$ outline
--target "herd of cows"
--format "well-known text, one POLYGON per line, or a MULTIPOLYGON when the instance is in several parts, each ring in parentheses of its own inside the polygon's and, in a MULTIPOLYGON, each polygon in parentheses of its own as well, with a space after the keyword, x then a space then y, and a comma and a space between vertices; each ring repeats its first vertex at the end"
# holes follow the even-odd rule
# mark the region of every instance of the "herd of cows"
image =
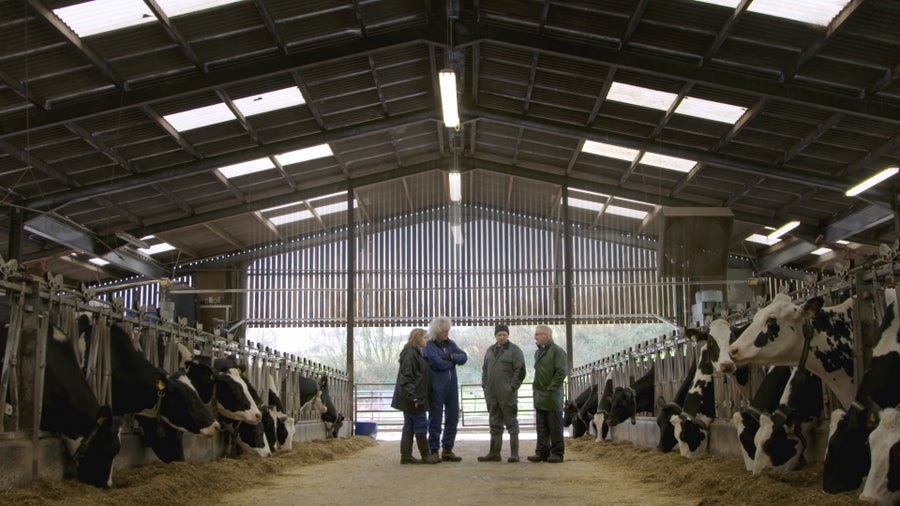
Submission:
POLYGON ((744 408, 732 415, 746 469, 755 474, 769 468, 775 471, 791 471, 816 459, 808 442, 815 427, 823 418, 823 383, 844 407, 831 412, 821 489, 832 494, 860 490, 860 499, 890 506, 900 504, 900 312, 895 288, 884 290, 884 315, 881 320, 880 336, 857 386, 855 379, 854 298, 827 308, 822 298, 814 298, 799 306, 786 295, 779 294, 740 329, 723 320, 714 320, 704 329, 690 329, 685 333, 700 347, 697 357, 672 400, 655 395, 655 365, 642 377, 615 387, 611 378, 599 378, 574 399, 566 402, 564 424, 571 427, 574 438, 595 433, 597 443, 607 438, 610 428, 644 412, 656 412, 659 432, 658 451, 667 452, 678 446, 681 455, 691 458, 708 447, 711 422, 716 414, 712 375, 716 372, 732 376, 736 385, 746 385, 748 366, 764 366, 765 376, 751 396, 745 387, 744 408))
MULTIPOLYGON (((124 420, 134 419, 143 446, 150 448, 162 462, 185 460, 182 434, 189 433, 211 438, 222 431, 228 452, 243 452, 264 458, 276 451, 291 449, 296 421, 285 412, 279 392, 288 389, 299 396, 302 407, 311 406, 319 413, 329 436, 337 435, 343 420, 330 398, 326 374, 317 379, 298 376, 298 385, 277 384, 271 373, 265 385, 254 385, 245 373, 246 365, 235 355, 215 359, 203 357, 178 342, 179 366, 172 373, 147 359, 120 323, 109 324, 108 349, 111 402, 101 402, 88 380, 90 374, 85 357, 90 355, 91 320, 83 314, 79 319, 79 337, 68 335, 46 318, 37 325, 25 325, 16 338, 10 339, 5 328, 0 341, 0 351, 16 349, 18 357, 38 357, 42 355, 36 336, 42 335, 46 365, 43 383, 40 428, 60 435, 71 458, 67 466, 80 481, 99 487, 112 487, 113 461, 119 453, 124 420)), ((14 409, 8 402, 4 410, 9 413, 14 409)))

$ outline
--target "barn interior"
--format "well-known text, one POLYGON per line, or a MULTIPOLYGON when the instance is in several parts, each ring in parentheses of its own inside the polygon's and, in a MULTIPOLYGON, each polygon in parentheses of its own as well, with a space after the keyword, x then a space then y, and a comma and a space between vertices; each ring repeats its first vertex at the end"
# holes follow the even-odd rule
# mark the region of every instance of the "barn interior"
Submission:
MULTIPOLYGON (((516 326, 550 322, 567 331, 579 324, 667 322, 682 328, 729 310, 745 311, 779 291, 814 293, 826 285, 852 291, 849 273, 893 271, 900 225, 897 215, 900 150, 900 4, 892 0, 779 1, 775 0, 400 0, 385 2, 370 0, 0 0, 0 248, 4 291, 24 277, 53 275, 72 292, 100 298, 123 296, 131 315, 164 305, 206 328, 242 333, 245 327, 298 326, 348 328, 346 370, 340 371, 348 404, 354 376, 353 329, 360 326, 423 326, 436 314, 447 314, 462 326, 488 326, 500 315, 516 326), (883 179, 856 194, 850 191, 875 176, 883 179)), ((570 357, 571 367, 603 357, 570 357)))

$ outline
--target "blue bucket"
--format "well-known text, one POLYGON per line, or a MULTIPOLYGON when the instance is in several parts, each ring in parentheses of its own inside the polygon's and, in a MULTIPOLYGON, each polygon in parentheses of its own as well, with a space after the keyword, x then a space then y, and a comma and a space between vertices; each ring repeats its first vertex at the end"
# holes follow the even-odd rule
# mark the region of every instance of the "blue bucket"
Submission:
POLYGON ((373 422, 356 422, 355 427, 355 435, 368 436, 376 440, 377 432, 377 423, 373 422))

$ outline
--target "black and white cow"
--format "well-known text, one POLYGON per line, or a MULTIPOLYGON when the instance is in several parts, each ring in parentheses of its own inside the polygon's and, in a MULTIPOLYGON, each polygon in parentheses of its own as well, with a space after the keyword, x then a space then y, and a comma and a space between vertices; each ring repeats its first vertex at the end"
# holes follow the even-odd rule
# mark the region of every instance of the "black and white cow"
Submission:
POLYGON ((612 427, 630 418, 633 424, 636 423, 635 417, 638 412, 654 411, 655 375, 655 363, 640 379, 634 380, 627 387, 615 387, 611 401, 608 425, 612 427))
POLYGON ((267 377, 268 400, 267 405, 269 414, 274 420, 276 425, 274 441, 269 441, 273 451, 280 450, 291 450, 292 446, 295 429, 295 419, 287 415, 282 401, 278 393, 275 380, 270 373, 267 377))
POLYGON ((612 378, 608 377, 604 383, 604 388, 602 394, 598 398, 597 410, 594 416, 593 421, 596 432, 596 437, 595 442, 601 442, 607 438, 609 431, 609 427, 607 420, 611 406, 613 391, 614 391, 612 378))
POLYGON ((577 438, 581 437, 589 432, 593 416, 596 412, 598 403, 598 384, 594 384, 580 393, 574 400, 570 399, 565 401, 563 410, 564 414, 563 423, 564 427, 572 426, 572 437, 577 438))
POLYGON ((770 303, 755 314, 750 324, 729 348, 732 359, 738 364, 786 365, 793 366, 799 364, 804 353, 805 342, 804 333, 809 334, 808 354, 805 367, 825 381, 844 406, 850 406, 857 388, 854 381, 853 314, 854 298, 850 298, 837 306, 823 307, 825 301, 820 297, 812 298, 802 306, 794 304, 786 294, 777 294, 770 303))
POLYGON ((244 366, 233 356, 214 360, 214 367, 209 365, 209 358, 201 359, 194 357, 192 352, 179 343, 178 348, 182 366, 196 389, 201 400, 208 405, 214 405, 216 414, 232 419, 254 424, 262 420, 262 413, 254 401, 243 374, 244 366))
POLYGON ((657 446, 657 450, 666 453, 672 450, 678 443, 674 433, 674 427, 671 421, 672 417, 681 413, 687 393, 693 382, 693 378, 696 371, 696 361, 694 361, 683 379, 675 396, 671 401, 666 402, 662 396, 657 397, 657 404, 660 410, 657 419, 657 423, 660 434, 659 440, 657 446))
POLYGON ((769 369, 748 406, 733 415, 733 421, 737 431, 746 470, 752 472, 757 449, 755 439, 759 429, 760 417, 763 413, 773 413, 777 408, 782 394, 791 376, 792 370, 790 366, 774 366, 769 369))
POLYGON ((804 368, 792 368, 791 377, 779 400, 779 405, 774 412, 760 414, 759 427, 754 442, 757 448, 752 471, 755 475, 769 467, 778 472, 790 471, 803 464, 813 462, 813 455, 808 444, 814 427, 820 419, 823 408, 822 389, 821 379, 804 368))
MULTIPOLYGON (((101 406, 84 376, 77 358, 71 338, 50 324, 46 338, 46 364, 42 397, 41 429, 59 434, 71 456, 77 478, 82 482, 106 489, 112 486, 112 464, 121 447, 120 435, 122 419, 113 415, 109 406, 101 406)), ((19 356, 35 356, 35 344, 38 331, 32 327, 27 327, 22 330, 19 356)), ((7 326, 3 325, 0 349, 6 350, 7 326)))
POLYGON ((130 413, 158 419, 181 431, 193 433, 208 437, 214 437, 220 426, 200 398, 185 372, 179 371, 169 376, 166 372, 150 363, 141 353, 136 350, 128 334, 117 324, 113 324, 110 329, 110 353, 111 365, 113 410, 115 414, 126 414, 130 413))
POLYGON ((713 334, 720 335, 720 340, 728 340, 731 333, 731 325, 723 320, 713 320, 706 332, 695 329, 687 329, 686 334, 700 344, 700 357, 681 411, 670 418, 675 438, 678 442, 679 450, 683 457, 691 458, 704 451, 708 448, 709 425, 716 416, 713 374, 717 368, 716 361, 723 355, 713 334))
POLYGON ((900 401, 900 354, 900 306, 897 301, 896 289, 885 289, 884 296, 886 307, 880 328, 880 338, 872 352, 872 357, 867 368, 864 372, 854 401, 846 411, 838 409, 832 413, 823 474, 823 490, 828 493, 839 493, 857 489, 870 468, 870 450, 867 441, 871 432, 876 428, 880 407, 897 407, 900 401))
POLYGON ((860 499, 885 506, 891 506, 900 504, 900 408, 886 408, 880 412, 878 425, 869 436, 869 446, 871 450, 871 464, 860 499))
POLYGON ((342 425, 344 418, 342 414, 335 408, 328 389, 328 377, 323 375, 317 380, 302 376, 299 377, 299 389, 301 409, 310 406, 316 411, 320 413, 320 417, 325 425, 326 433, 326 437, 337 437, 342 425))

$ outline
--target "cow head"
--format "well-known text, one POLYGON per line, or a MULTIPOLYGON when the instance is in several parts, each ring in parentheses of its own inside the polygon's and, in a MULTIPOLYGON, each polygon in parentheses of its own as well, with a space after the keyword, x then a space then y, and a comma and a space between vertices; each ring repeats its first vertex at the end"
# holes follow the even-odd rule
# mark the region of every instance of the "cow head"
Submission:
POLYGON ((225 368, 218 371, 216 378, 216 403, 218 413, 227 418, 253 424, 259 423, 262 419, 262 414, 248 384, 242 374, 242 370, 234 364, 224 363, 225 368))
POLYGON ((741 446, 741 450, 746 470, 753 471, 753 465, 756 455, 756 449, 755 436, 759 428, 759 413, 747 408, 733 415, 733 422, 738 434, 738 438, 741 446))
POLYGON ((596 431, 596 443, 606 439, 609 432, 609 427, 607 419, 611 405, 613 392, 613 383, 611 378, 607 378, 602 394, 598 396, 598 401, 597 410, 594 416, 593 421, 596 431))
POLYGON ((179 371, 166 378, 161 372, 156 375, 156 380, 159 399, 159 417, 176 429, 208 437, 214 436, 220 428, 213 415, 202 401, 187 375, 183 371, 179 371))
POLYGON ((634 390, 629 387, 615 387, 610 405, 609 415, 607 422, 611 427, 619 424, 629 418, 633 419, 636 413, 636 396, 634 390))
POLYGON ((786 471, 794 469, 797 465, 806 445, 806 440, 801 436, 799 423, 795 420, 790 420, 779 414, 771 415, 765 413, 760 416, 759 427, 754 440, 757 449, 752 470, 753 474, 758 474, 769 467, 776 471, 786 471))
POLYGON ((880 412, 880 420, 878 425, 869 436, 869 446, 871 450, 871 466, 860 499, 880 504, 900 504, 900 411, 896 408, 888 408, 880 412))
POLYGON ((657 401, 657 405, 659 409, 659 413, 656 421, 659 428, 660 436, 656 449, 662 452, 666 453, 672 450, 678 443, 674 433, 674 427, 671 422, 673 416, 676 416, 681 413, 681 406, 675 403, 666 403, 665 399, 660 396, 657 401))
POLYGON ((344 417, 335 407, 332 401, 328 388, 328 380, 327 376, 323 375, 319 383, 321 404, 325 407, 325 411, 320 411, 322 419, 325 425, 327 437, 337 437, 341 429, 343 423, 344 417))
POLYGON ((835 494, 857 489, 870 468, 870 456, 867 444, 867 438, 875 423, 875 416, 871 409, 863 405, 855 404, 847 411, 835 410, 831 415, 829 435, 824 461, 823 480, 823 489, 826 493, 835 494))
POLYGON ((271 453, 262 420, 256 423, 248 423, 231 420, 227 420, 226 423, 229 427, 229 431, 233 434, 234 440, 244 453, 252 456, 263 457, 270 457, 271 453))
POLYGON ((803 306, 795 305, 786 294, 778 293, 768 305, 757 312, 748 326, 729 348, 730 355, 737 363, 797 363, 800 359, 804 342, 803 333, 804 320, 819 311, 823 304, 823 299, 819 297, 810 300, 803 306))
POLYGON ((695 417, 688 416, 685 412, 670 418, 674 434, 678 441, 680 453, 683 457, 692 458, 705 450, 708 444, 708 426, 709 420, 705 420, 703 416, 695 417))
POLYGON ((83 482, 101 488, 108 488, 112 486, 112 464, 121 447, 121 441, 120 436, 122 424, 122 419, 113 415, 109 406, 101 406, 96 415, 96 424, 94 430, 86 436, 75 439, 63 438, 73 458, 78 479, 83 482))

